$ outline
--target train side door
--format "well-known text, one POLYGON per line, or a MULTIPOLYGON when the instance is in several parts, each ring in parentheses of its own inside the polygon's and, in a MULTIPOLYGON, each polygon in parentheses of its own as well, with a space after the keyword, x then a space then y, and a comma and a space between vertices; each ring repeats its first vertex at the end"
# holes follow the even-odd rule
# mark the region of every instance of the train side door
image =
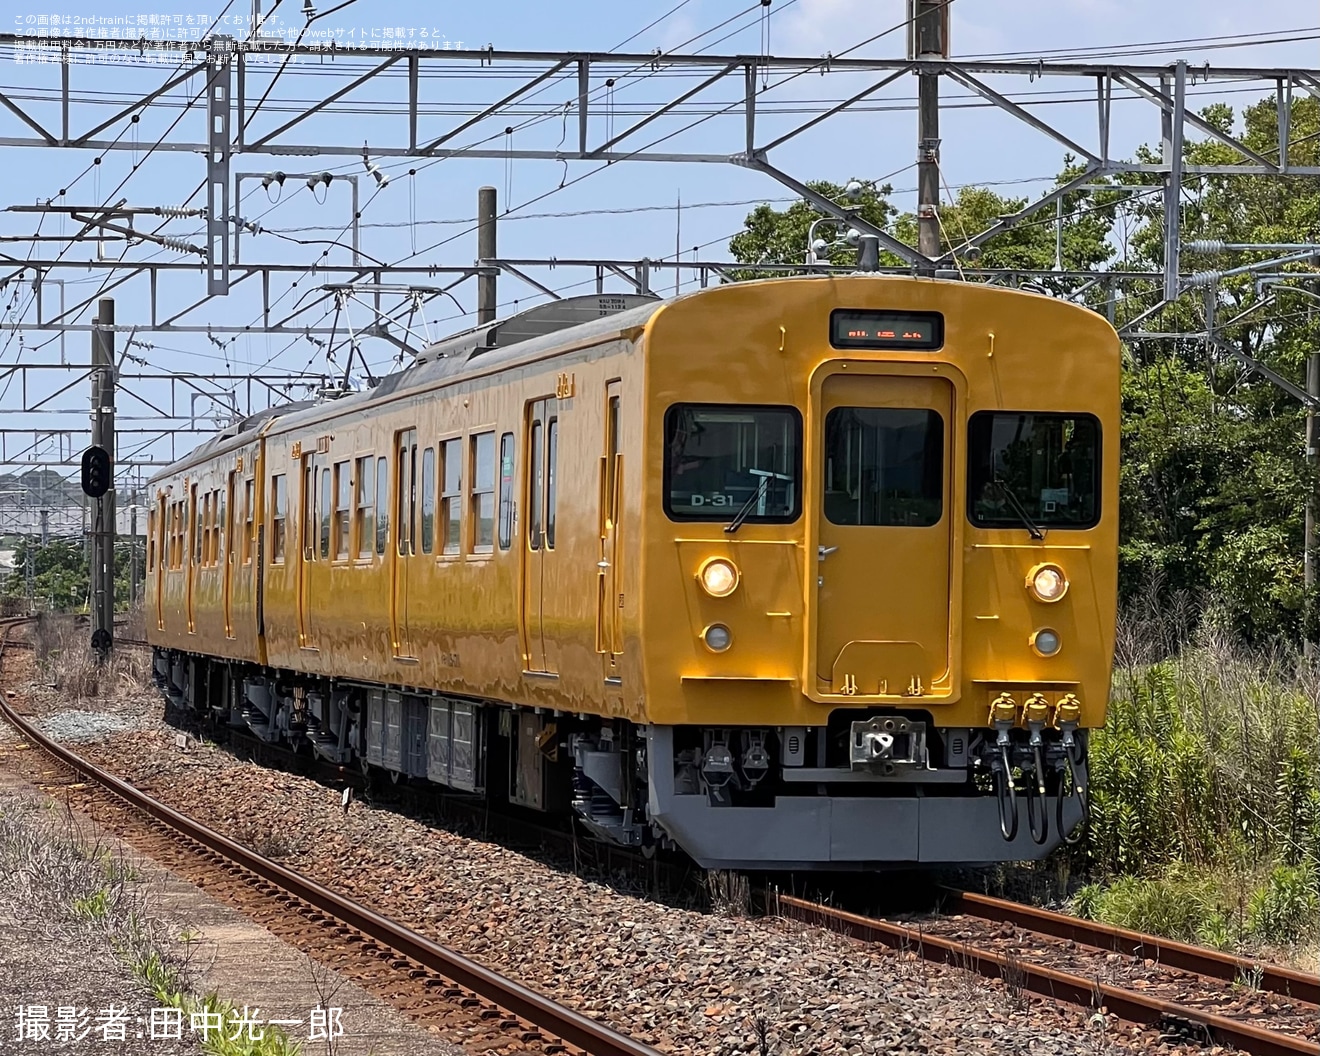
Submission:
POLYGON ((394 449, 395 543, 393 554, 393 588, 391 614, 393 651, 396 657, 414 658, 415 654, 408 621, 410 574, 417 550, 416 539, 418 472, 418 447, 416 429, 397 431, 394 449))
POLYGON ((187 543, 188 549, 185 557, 186 595, 186 612, 188 633, 195 633, 195 619, 194 602, 195 584, 201 557, 201 542, 202 538, 198 500, 198 487, 195 483, 190 486, 188 505, 188 519, 189 535, 187 543))
POLYGON ((600 557, 598 569, 596 650, 602 657, 604 679, 610 681, 619 679, 619 657, 623 650, 622 640, 623 562, 625 553, 620 523, 623 507, 623 459, 620 440, 621 381, 608 382, 606 395, 604 451, 600 466, 600 557))
POLYGON ((821 386, 813 443, 821 484, 816 496, 817 540, 814 611, 817 687, 822 692, 861 696, 919 696, 949 679, 952 521, 959 514, 951 497, 953 434, 953 385, 947 377, 853 372, 826 375, 821 386))
POLYGON ((318 527, 317 513, 318 465, 314 455, 302 455, 300 479, 299 558, 297 577, 298 618, 300 648, 317 649, 312 617, 313 593, 312 581, 315 569, 318 527))
POLYGON ((223 562, 223 604, 225 635, 227 639, 234 639, 232 611, 233 595, 233 579, 235 571, 234 553, 236 540, 235 527, 235 473, 231 470, 227 475, 227 485, 220 517, 220 555, 223 562))
POLYGON ((529 403, 525 435, 525 464, 527 468, 527 531, 523 559, 523 598, 522 613, 526 671, 551 674, 555 670, 548 657, 543 625, 545 591, 549 585, 548 566, 552 566, 555 530, 554 525, 554 462, 558 431, 557 419, 550 414, 549 401, 543 399, 529 403))

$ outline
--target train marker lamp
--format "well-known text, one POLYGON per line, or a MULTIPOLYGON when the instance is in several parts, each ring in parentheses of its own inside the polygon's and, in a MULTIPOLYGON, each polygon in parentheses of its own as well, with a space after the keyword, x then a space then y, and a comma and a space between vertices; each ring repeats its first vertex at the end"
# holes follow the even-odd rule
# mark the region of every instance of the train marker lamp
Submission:
POLYGON ((706 647, 716 654, 724 652, 731 646, 731 633, 726 625, 715 623, 704 629, 701 636, 706 647))
POLYGON ((1061 600, 1067 592, 1069 584, 1066 575, 1060 566, 1046 563, 1035 566, 1028 575, 1026 585, 1030 593, 1040 602, 1051 603, 1061 600))
POLYGON ((103 447, 93 446, 84 451, 81 462, 81 488, 87 496, 98 499, 105 495, 111 486, 111 463, 109 454, 103 447))
POLYGON ((1059 634, 1053 629, 1045 628, 1037 631, 1032 635, 1030 643, 1034 651, 1042 657, 1050 657, 1056 655, 1061 647, 1061 640, 1059 634))

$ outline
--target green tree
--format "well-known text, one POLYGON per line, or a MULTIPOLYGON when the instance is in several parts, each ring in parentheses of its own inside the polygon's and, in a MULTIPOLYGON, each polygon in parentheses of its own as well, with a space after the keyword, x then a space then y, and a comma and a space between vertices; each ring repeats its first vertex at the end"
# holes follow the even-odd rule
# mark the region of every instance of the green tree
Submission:
MULTIPOLYGON (((1122 583, 1127 594, 1154 578, 1166 587, 1208 594, 1236 629, 1253 639, 1295 638, 1310 608, 1302 590, 1303 513, 1316 476, 1303 451, 1304 411, 1299 402, 1230 353, 1259 362, 1298 385, 1304 384, 1306 356, 1320 348, 1320 307, 1313 263, 1297 262, 1268 269, 1289 275, 1286 286, 1262 290, 1251 273, 1206 282, 1149 318, 1140 328, 1165 333, 1202 333, 1213 323, 1217 339, 1147 339, 1133 342, 1124 387, 1122 583)), ((1249 243, 1315 243, 1320 237, 1320 179, 1305 177, 1201 176, 1186 180, 1182 213, 1183 239, 1249 243)), ((1163 268, 1162 197, 1147 173, 1122 177, 1132 191, 1119 242, 1121 265, 1135 269, 1163 268)), ((1271 97, 1246 108, 1239 121, 1229 106, 1215 103, 1201 116, 1263 155, 1277 155, 1277 101, 1271 97)), ((1293 165, 1320 165, 1320 103, 1307 97, 1293 102, 1290 159, 1293 165)), ((1276 258, 1282 253, 1264 251, 1213 255, 1185 253, 1181 269, 1208 272, 1276 258)), ((1229 145, 1207 138, 1187 142, 1183 153, 1191 164, 1232 164, 1242 159, 1229 145)), ((1157 304, 1163 296, 1159 283, 1131 287, 1119 308, 1119 323, 1157 304)), ((1144 147, 1135 160, 1149 163, 1159 155, 1144 147)))
MULTIPOLYGON (((15 567, 3 583, 3 596, 11 598, 26 598, 28 593, 27 564, 30 552, 33 563, 33 601, 54 611, 85 611, 88 603, 90 584, 85 540, 53 539, 42 545, 35 540, 20 537, 15 544, 14 556, 15 567)), ((115 584, 115 602, 118 609, 127 609, 130 595, 131 555, 131 542, 116 542, 115 584)), ((139 562, 143 556, 143 546, 138 542, 139 562)))

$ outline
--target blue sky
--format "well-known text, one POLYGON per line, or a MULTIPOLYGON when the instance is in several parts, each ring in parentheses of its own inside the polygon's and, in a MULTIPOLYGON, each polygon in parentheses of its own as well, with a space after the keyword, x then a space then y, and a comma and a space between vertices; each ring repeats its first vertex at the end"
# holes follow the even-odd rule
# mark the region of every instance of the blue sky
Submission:
MULTIPOLYGON (((1320 41, 1309 38, 1234 48, 1175 43, 1183 39, 1310 28, 1320 34, 1320 12, 1313 0, 1169 0, 1156 4, 1114 0, 955 0, 951 9, 953 56, 1054 56, 1075 48, 1124 48, 1122 61, 1161 64, 1186 57, 1192 64, 1320 67, 1320 41)), ((708 205, 785 199, 788 192, 769 178, 728 165, 622 163, 593 174, 502 220, 499 252, 506 257, 660 257, 701 245, 701 257, 721 259, 751 204, 708 205), (679 235, 675 203, 684 202, 679 235)), ((594 163, 452 160, 425 166, 395 159, 382 162, 393 181, 373 197, 360 159, 235 156, 234 172, 321 170, 363 173, 363 250, 389 262, 455 235, 449 242, 416 258, 435 265, 468 265, 476 255, 475 236, 468 232, 479 184, 496 185, 502 210, 541 196, 597 167, 594 163)), ((428 4, 412 0, 363 0, 316 25, 346 31, 402 28, 474 49, 612 50, 679 2, 499 0, 486 5, 428 4)), ((168 94, 173 106, 154 108, 136 130, 126 124, 105 131, 139 141, 141 152, 110 152, 98 167, 86 151, 8 148, 0 207, 46 199, 65 187, 69 204, 99 204, 131 173, 121 192, 131 205, 177 204, 204 176, 202 157, 158 151, 131 168, 201 86, 194 82, 168 94)), ((900 209, 914 205, 915 83, 903 82, 879 95, 883 107, 833 119, 773 154, 773 162, 800 179, 891 176, 900 209)), ((984 108, 952 107, 943 116, 943 173, 951 189, 968 182, 1006 182, 1005 192, 1029 196, 1047 187, 1061 163, 1063 148, 1009 118, 984 108)), ((243 239, 243 259, 310 264, 321 251, 290 240, 334 237, 350 217, 346 184, 332 184, 321 201, 299 181, 289 181, 278 201, 251 181, 236 212, 277 232, 243 239), (330 231, 294 230, 330 224, 330 231)), ((778 56, 837 54, 904 21, 905 0, 775 0, 769 11, 769 51, 778 56)), ((690 0, 627 44, 625 51, 707 47, 711 54, 760 53, 763 27, 749 0, 690 0)), ((164 368, 244 372, 264 364, 298 370, 324 363, 319 350, 304 338, 245 336, 222 349, 202 335, 142 335, 157 346, 147 357, 164 368)), ((75 106, 71 125, 84 128, 114 113, 108 102, 156 87, 170 68, 74 67, 71 86, 96 98, 75 106)), ((363 108, 320 117, 292 135, 300 142, 397 143, 404 125, 363 108)), ((516 146, 550 149, 574 131, 558 109, 574 92, 555 84, 527 104, 517 121, 540 117, 512 137, 516 146)), ((292 69, 275 87, 254 134, 287 120, 286 106, 345 83, 309 65, 292 69)), ((766 96, 768 109, 805 109, 858 91, 866 80, 811 75, 766 96)), ((742 148, 742 117, 736 113, 708 121, 661 148, 732 154, 742 148)), ((1130 101, 1116 108, 1112 152, 1121 155, 1158 136, 1158 111, 1130 101)), ((683 90, 674 79, 637 77, 614 93, 616 132, 628 121, 630 108, 644 108, 683 90)), ((450 78, 423 84, 422 102, 442 110, 507 91, 514 81, 474 85, 450 78)), ((0 27, 13 32, 41 13, 75 17, 106 13, 103 3, 31 3, 3 0, 0 27)), ((0 90, 16 96, 58 86, 58 67, 17 65, 0 58, 0 90)), ((224 0, 123 0, 118 15, 215 16, 224 0)), ((59 341, 31 350, 51 335, 28 332, 19 340, 0 334, 0 364, 58 358, 59 341)), ((253 323, 258 302, 244 291, 210 302, 192 321, 253 323)), ((432 337, 461 326, 475 298, 470 286, 426 310, 432 337)), ((1093 133, 1094 103, 1082 100, 1041 105, 1040 114, 1084 137, 1093 133)), ((145 319, 145 279, 118 293, 118 320, 135 324, 145 319)), ((1030 99, 1061 98, 1060 85, 1014 79, 993 82, 1030 99)), ((396 77, 362 89, 347 100, 401 100, 405 82, 396 77)), ((853 54, 890 57, 903 55, 905 35, 894 31, 853 54)), ((190 276, 171 287, 167 297, 180 308, 204 293, 202 276, 190 276)), ((506 277, 499 292, 507 310, 534 303, 533 291, 506 277)), ((77 268, 63 273, 69 296, 92 294, 100 277, 77 268)), ((494 123, 455 140, 497 148, 507 140, 494 123)), ((205 134, 203 112, 182 116, 175 134, 193 141, 205 134)), ((1255 101, 1264 89, 1206 97, 1193 88, 1190 103, 1255 101)), ((0 213, 0 234, 31 233, 35 218, 0 213)), ((275 16, 287 28, 301 25, 300 0, 285 0, 275 16)), ((558 289, 589 278, 562 268, 538 276, 558 289)), ((383 369, 393 356, 389 345, 370 340, 367 357, 383 369)), ((43 122, 58 125, 58 111, 48 102, 27 101, 43 122)), ((177 220, 166 232, 197 241, 197 221, 177 220)), ((437 113, 423 123, 437 135, 462 118, 437 113)), ((88 337, 78 333, 65 342, 71 358, 84 359, 88 337)), ((22 135, 24 126, 0 110, 0 136, 22 135)), ((701 97, 722 106, 731 100, 732 82, 701 97)), ((42 225, 45 235, 70 231, 74 225, 51 217, 42 225)), ((636 145, 678 127, 658 122, 636 145)), ((96 248, 79 244, 64 259, 83 260, 96 248)), ((229 14, 248 16, 252 0, 235 0, 229 14)), ((12 387, 0 396, 0 409, 16 409, 12 387)), ((371 320, 356 307, 349 312, 355 329, 371 320)), ((766 116, 767 129, 797 116, 766 116)), ((39 255, 54 255, 60 245, 44 242, 39 255)), ((138 246, 128 259, 141 259, 152 251, 138 246)), ((28 245, 0 247, 26 256, 28 245)), ((155 259, 188 259, 167 251, 155 259)), ((26 297, 3 317, 13 319, 26 297)))

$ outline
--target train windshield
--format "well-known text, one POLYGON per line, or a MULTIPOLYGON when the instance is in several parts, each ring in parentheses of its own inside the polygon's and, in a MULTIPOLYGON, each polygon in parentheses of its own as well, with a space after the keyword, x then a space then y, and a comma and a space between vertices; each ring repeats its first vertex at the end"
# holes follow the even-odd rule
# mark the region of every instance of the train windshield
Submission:
POLYGON ((980 412, 972 416, 969 425, 969 517, 979 527, 1021 527, 1024 522, 1023 515, 1038 527, 1087 528, 1097 523, 1099 512, 1100 426, 1094 416, 1008 412, 980 412))
POLYGON ((800 514, 800 487, 801 417, 792 407, 678 404, 669 407, 665 420, 665 511, 673 520, 729 521, 743 510, 740 522, 786 523, 795 520, 800 514))

